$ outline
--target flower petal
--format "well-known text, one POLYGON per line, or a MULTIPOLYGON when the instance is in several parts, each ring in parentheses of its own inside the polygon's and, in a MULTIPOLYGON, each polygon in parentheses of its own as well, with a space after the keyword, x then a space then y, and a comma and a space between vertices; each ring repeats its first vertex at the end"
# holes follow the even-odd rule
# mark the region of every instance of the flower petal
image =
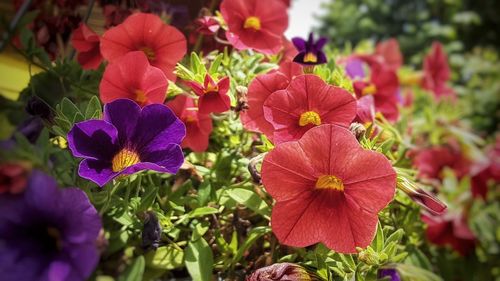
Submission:
POLYGON ((80 163, 78 172, 81 177, 92 181, 101 187, 117 176, 119 175, 119 173, 113 172, 111 162, 105 162, 96 160, 86 159, 80 163))
POLYGON ((80 157, 92 159, 109 160, 116 152, 118 148, 118 130, 111 124, 102 120, 88 120, 75 124, 68 134, 68 146, 75 157, 80 157))

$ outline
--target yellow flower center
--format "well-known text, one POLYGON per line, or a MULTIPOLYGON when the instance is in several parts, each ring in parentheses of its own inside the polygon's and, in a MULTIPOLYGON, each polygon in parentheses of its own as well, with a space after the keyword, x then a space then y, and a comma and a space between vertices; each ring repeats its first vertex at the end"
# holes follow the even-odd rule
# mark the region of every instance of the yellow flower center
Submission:
POLYGON ((314 53, 310 52, 308 52, 304 57, 304 62, 315 63, 316 63, 318 59, 317 60, 317 56, 314 53))
POLYGON ((318 178, 318 179, 315 186, 317 189, 331 189, 339 191, 344 191, 344 186, 342 180, 335 176, 331 175, 323 175, 318 178))
POLYGON ((131 150, 124 148, 113 157, 112 162, 112 168, 113 172, 118 172, 124 170, 124 169, 140 162, 140 160, 139 155, 135 152, 131 150))
POLYGON ((147 98, 144 91, 137 89, 139 90, 135 90, 135 96, 136 94, 135 100, 140 106, 144 105, 147 100, 147 98))
POLYGON ((305 112, 300 115, 299 124, 301 126, 305 126, 309 124, 311 124, 316 125, 316 126, 321 124, 321 118, 318 113, 317 113, 314 111, 308 111, 306 112, 305 112))
POLYGON ((363 96, 368 95, 372 95, 376 93, 377 89, 375 85, 371 83, 369 85, 363 88, 362 93, 363 96))
POLYGON ((140 49, 145 54, 149 61, 153 61, 157 58, 156 57, 154 50, 149 47, 144 47, 140 49))
POLYGON ((253 29, 256 31, 260 30, 261 28, 261 22, 259 18, 254 16, 251 16, 247 18, 244 23, 244 28, 247 29, 253 29))
POLYGON ((215 84, 209 83, 204 91, 205 93, 205 94, 213 92, 218 92, 219 90, 218 85, 214 83, 215 84))

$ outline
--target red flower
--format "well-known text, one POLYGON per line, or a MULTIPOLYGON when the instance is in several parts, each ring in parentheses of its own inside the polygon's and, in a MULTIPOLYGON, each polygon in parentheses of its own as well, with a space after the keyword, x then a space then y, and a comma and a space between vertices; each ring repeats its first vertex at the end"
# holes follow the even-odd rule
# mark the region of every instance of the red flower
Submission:
POLYGON ((214 17, 208 16, 203 16, 196 20, 197 27, 196 31, 204 35, 212 35, 216 33, 220 28, 220 24, 214 17))
POLYGON ((105 27, 106 29, 117 25, 120 24, 128 17, 132 14, 131 10, 117 6, 119 5, 108 4, 103 7, 103 14, 105 18, 105 27))
POLYGON ((81 65, 83 69, 97 69, 101 63, 103 59, 101 55, 99 46, 100 42, 99 36, 85 24, 82 23, 78 28, 73 31, 73 35, 71 39, 71 42, 73 46, 78 52, 77 60, 81 65))
POLYGON ((24 191, 26 187, 27 183, 27 177, 29 173, 29 169, 26 165, 14 163, 4 163, 0 165, 0 194, 5 193, 18 194, 24 191))
POLYGON ((448 245, 450 246, 459 253, 464 256, 470 253, 475 248, 475 235, 471 232, 463 215, 454 215, 447 213, 440 216, 434 216, 422 215, 422 220, 428 225, 426 232, 427 239, 434 244, 442 246, 448 245))
POLYGON ((394 70, 388 68, 380 64, 373 64, 371 67, 370 81, 355 81, 353 84, 354 89, 357 97, 360 98, 367 95, 373 95, 375 104, 375 108, 377 112, 381 112, 384 116, 384 117, 390 121, 395 121, 399 118, 398 99, 399 83, 398 78, 394 70))
POLYGON ((455 92, 446 84, 450 77, 450 69, 447 60, 446 54, 443 49, 443 46, 439 42, 435 42, 432 46, 432 52, 425 57, 423 66, 424 76, 422 83, 422 87, 427 90, 432 91, 437 98, 448 97, 455 98, 455 92))
POLYGON ((345 127, 348 127, 356 114, 356 101, 352 95, 344 89, 326 84, 319 76, 307 74, 295 77, 286 89, 274 92, 267 98, 264 104, 264 117, 274 127, 273 138, 275 144, 287 141, 296 140, 300 138, 304 133, 313 127, 323 124, 334 124, 345 127))
POLYGON ((488 187, 489 183, 493 183, 497 184, 500 183, 500 137, 497 137, 495 145, 486 149, 486 154, 488 157, 485 163, 479 164, 480 168, 474 174, 471 179, 471 191, 473 196, 477 198, 477 197, 486 198, 488 191, 488 187))
POLYGON ((334 125, 322 125, 307 131, 300 140, 283 143, 267 154, 262 165, 262 181, 267 191, 277 202, 272 210, 271 226, 280 243, 291 246, 304 247, 322 241, 328 248, 341 253, 356 253, 356 247, 365 247, 370 244, 376 231, 377 215, 394 197, 396 182, 396 174, 388 160, 382 154, 362 149, 352 133, 347 129, 334 125))
POLYGON ((120 98, 127 98, 136 101, 141 107, 153 103, 163 103, 165 99, 166 93, 168 86, 168 80, 162 71, 158 68, 151 66, 143 52, 137 51, 129 53, 107 66, 104 73, 99 87, 100 97, 103 102, 107 103, 120 98))
POLYGON ((420 178, 441 179, 442 177, 441 173, 445 167, 449 167, 455 171, 456 176, 460 178, 466 175, 470 170, 470 162, 462 153, 458 147, 452 146, 444 146, 440 147, 433 147, 420 150, 415 157, 413 163, 418 169, 420 178))
POLYGON ((278 0, 260 1, 262 0, 223 0, 220 6, 221 13, 228 26, 228 31, 226 34, 227 40, 238 50, 253 49, 259 52, 267 54, 276 54, 283 48, 282 36, 288 25, 287 7, 282 1, 278 0))
POLYGON ((210 134, 212 130, 212 121, 209 114, 200 114, 195 104, 195 100, 185 95, 179 95, 166 104, 186 126, 186 136, 182 143, 182 147, 186 147, 196 152, 204 152, 208 147, 210 134))
POLYGON ((397 70, 403 63, 403 57, 400 50, 399 44, 397 40, 393 38, 386 40, 381 42, 376 45, 375 55, 381 56, 384 63, 393 70, 397 70))
POLYGON ((219 113, 227 111, 230 109, 230 98, 228 94, 230 83, 229 77, 226 77, 220 80, 216 83, 210 75, 206 73, 203 85, 194 81, 187 82, 188 84, 195 93, 195 94, 199 96, 199 112, 203 114, 215 113, 219 113))
POLYGON ((374 100, 372 95, 368 95, 362 97, 357 100, 357 108, 356 117, 354 121, 358 122, 366 126, 368 126, 374 122, 375 118, 375 111, 374 100))
POLYGON ((174 81, 176 77, 173 72, 176 65, 183 57, 186 53, 186 40, 183 34, 175 28, 166 24, 157 16, 152 14, 137 13, 130 16, 121 24, 106 31, 102 37, 101 42, 101 52, 104 58, 112 62, 132 51, 143 51, 152 65, 161 69, 170 80, 174 81))

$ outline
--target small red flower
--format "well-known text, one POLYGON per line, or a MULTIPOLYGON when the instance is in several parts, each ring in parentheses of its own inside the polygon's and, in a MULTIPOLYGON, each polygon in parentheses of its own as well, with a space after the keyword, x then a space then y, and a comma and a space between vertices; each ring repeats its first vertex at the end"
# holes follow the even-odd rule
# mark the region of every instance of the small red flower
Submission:
POLYGON ((319 76, 307 74, 295 77, 286 89, 274 92, 267 98, 264 104, 264 117, 274 127, 273 137, 274 143, 279 144, 279 143, 299 139, 305 132, 314 127, 323 124, 334 124, 345 127, 348 127, 356 115, 356 101, 352 95, 344 89, 326 84, 319 76))
POLYGON ((4 193, 17 194, 23 192, 26 187, 27 183, 27 177, 29 173, 29 167, 23 164, 15 163, 4 163, 0 165, 0 194, 4 193))
POLYGON ((216 83, 210 75, 206 73, 203 85, 197 82, 193 81, 187 82, 187 83, 199 98, 199 112, 202 114, 217 113, 221 113, 230 110, 230 98, 228 94, 230 83, 229 77, 226 77, 220 80, 216 83))
POLYGON ((450 69, 447 61, 447 57, 442 45, 438 42, 433 43, 431 52, 425 57, 423 67, 424 77, 422 81, 422 87, 425 89, 433 92, 436 98, 447 97, 455 98, 455 92, 446 84, 450 78, 450 69))
POLYGON ((85 24, 82 23, 78 28, 74 30, 72 35, 71 42, 73 46, 78 52, 77 59, 83 69, 97 69, 101 63, 103 59, 101 55, 99 46, 100 42, 99 36, 85 24))
POLYGON ((151 66, 147 58, 143 52, 137 51, 130 52, 106 67, 99 89, 101 99, 104 103, 108 103, 114 100, 122 98, 127 98, 135 101, 141 106, 156 103, 162 103, 164 102, 168 86, 168 81, 164 73, 158 68, 151 66))
POLYGON ((478 165, 474 165, 480 167, 473 175, 471 179, 471 191, 473 196, 477 198, 477 197, 486 198, 488 191, 488 185, 491 183, 497 184, 497 188, 500 181, 500 137, 497 137, 496 142, 492 147, 487 147, 486 152, 487 158, 485 163, 481 163, 478 165))
POLYGON ((186 147, 196 152, 204 152, 208 147, 210 134, 212 130, 212 121, 210 115, 206 114, 201 114, 198 112, 198 108, 195 104, 195 100, 185 95, 179 95, 166 104, 186 126, 186 136, 182 143, 182 147, 186 147))
POLYGON ((460 178, 468 174, 470 170, 471 163, 462 153, 458 147, 451 145, 453 146, 445 146, 426 148, 418 151, 412 163, 418 168, 420 178, 421 177, 431 179, 442 179, 442 170, 446 167, 453 169, 457 177, 460 178))
POLYGON ((365 247, 370 244, 375 234, 379 211, 386 207, 394 197, 396 182, 396 174, 388 160, 380 153, 362 149, 352 133, 344 128, 329 124, 311 128, 300 140, 288 142, 279 145, 265 156, 262 166, 262 179, 265 189, 277 201, 272 211, 271 226, 280 243, 296 247, 305 247, 320 242, 324 243, 328 248, 341 253, 356 253, 356 247, 365 247))
POLYGON ((374 100, 372 95, 368 95, 362 97, 357 100, 357 109, 355 121, 362 124, 368 127, 371 123, 372 124, 375 119, 375 109, 374 100))
POLYGON ((214 17, 208 16, 203 16, 196 20, 197 27, 196 31, 204 35, 214 35, 220 28, 220 24, 214 17))
POLYGON ((132 51, 143 51, 152 65, 159 68, 164 72, 168 79, 173 81, 177 78, 173 72, 176 65, 183 57, 186 53, 186 40, 184 36, 180 31, 173 27, 164 23, 158 16, 151 14, 137 13, 130 16, 121 24, 106 31, 101 39, 101 52, 104 58, 112 62, 132 51))
POLYGON ((426 235, 429 241, 437 245, 443 246, 447 245, 451 247, 463 256, 468 254, 475 249, 475 236, 471 231, 467 224, 465 217, 462 215, 454 215, 450 213, 438 216, 434 216, 422 215, 422 220, 427 224, 426 235))
POLYGON ((220 6, 221 13, 228 26, 229 31, 225 33, 228 40, 238 50, 253 49, 259 52, 267 54, 276 54, 283 48, 282 36, 288 25, 287 6, 281 0, 270 0, 266 1, 256 0, 223 0, 220 6))
POLYGON ((367 95, 373 95, 375 104, 375 108, 377 112, 381 112, 384 116, 384 117, 390 121, 396 121, 399 116, 399 111, 398 106, 399 102, 398 98, 399 84, 398 78, 395 71, 380 64, 373 64, 371 67, 371 73, 369 81, 355 81, 353 84, 354 89, 357 97, 360 98, 367 95))
POLYGON ((397 70, 403 63, 403 57, 400 50, 399 44, 397 40, 393 38, 380 42, 376 46, 375 55, 381 56, 384 63, 393 70, 397 70))

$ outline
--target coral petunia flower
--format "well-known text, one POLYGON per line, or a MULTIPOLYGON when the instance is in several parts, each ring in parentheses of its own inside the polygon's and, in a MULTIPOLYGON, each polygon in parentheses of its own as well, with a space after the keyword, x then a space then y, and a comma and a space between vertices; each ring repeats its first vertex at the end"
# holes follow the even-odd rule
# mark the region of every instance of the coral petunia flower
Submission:
POLYGON ((83 69, 97 69, 101 63, 103 59, 100 50, 100 40, 98 35, 85 24, 83 22, 78 28, 74 30, 72 35, 71 42, 73 46, 78 52, 77 59, 83 69))
POLYGON ((457 214, 445 213, 444 215, 436 216, 422 215, 422 220, 427 224, 426 235, 428 240, 434 244, 442 246, 447 245, 451 247, 463 256, 468 254, 475 249, 475 236, 471 231, 467 224, 465 217, 461 214, 457 214))
POLYGON ((177 63, 183 58, 186 53, 186 40, 183 34, 174 27, 166 24, 157 16, 153 14, 137 13, 131 15, 122 23, 110 29, 104 33, 101 39, 101 52, 104 58, 112 63, 119 58, 132 51, 143 51, 152 65, 161 69, 165 74, 169 80, 175 81, 176 77, 173 71, 177 63))
POLYGON ((497 136, 495 144, 487 148, 485 152, 487 156, 485 163, 479 163, 475 165, 481 167, 475 170, 471 178, 471 191, 473 196, 477 198, 477 197, 486 198, 488 191, 488 187, 490 183, 495 184, 498 189, 500 182, 500 136, 497 136))
POLYGON ((195 21, 198 27, 197 27, 196 31, 201 34, 206 35, 214 35, 220 28, 220 24, 215 17, 209 16, 204 16, 199 18, 195 21))
POLYGON ((327 42, 327 40, 325 37, 321 37, 315 42, 312 31, 309 36, 307 41, 299 37, 295 37, 291 40, 299 53, 294 57, 293 61, 305 65, 314 65, 326 63, 327 59, 325 54, 322 49, 327 42))
POLYGON ((418 151, 413 161, 413 163, 417 168, 419 172, 419 177, 430 179, 442 179, 442 170, 446 167, 453 169, 457 177, 460 178, 468 174, 472 163, 466 158, 458 147, 452 145, 450 146, 441 146, 422 149, 418 151))
POLYGON ((119 99, 104 105, 104 120, 88 120, 75 124, 68 134, 68 146, 74 156, 84 158, 79 167, 79 175, 96 183, 101 186, 120 175, 132 174, 146 169, 166 173, 176 173, 184 161, 180 144, 185 135, 185 126, 168 107, 162 104, 151 104, 141 109, 135 102, 127 99, 119 99))
POLYGON ((395 71, 389 68, 379 64, 375 64, 371 66, 371 73, 369 81, 355 81, 353 84, 354 89, 357 97, 360 98, 367 95, 373 95, 375 104, 375 108, 377 112, 381 112, 384 116, 384 117, 390 121, 396 121, 399 116, 399 110, 398 106, 399 102, 399 82, 395 71))
POLYGON ((306 74, 298 76, 294 78, 286 89, 274 92, 267 98, 264 104, 264 118, 274 127, 273 140, 275 144, 298 139, 307 131, 313 127, 323 124, 334 124, 345 127, 348 127, 356 115, 356 101, 350 93, 339 87, 328 85, 319 76, 306 74))
POLYGON ((158 68, 151 66, 146 56, 140 51, 136 51, 128 53, 107 66, 104 73, 99 87, 100 97, 104 103, 108 103, 114 100, 122 98, 127 98, 136 101, 141 107, 153 103, 162 103, 164 102, 168 86, 168 80, 164 73, 158 68))
POLYGON ((182 143, 182 147, 186 147, 196 152, 204 152, 208 147, 210 134, 212 131, 212 120, 209 114, 200 114, 193 98, 183 95, 179 95, 166 104, 186 126, 186 136, 182 143))
POLYGON ((375 234, 379 211, 386 207, 394 197, 396 182, 396 174, 387 158, 380 153, 362 149, 355 137, 349 130, 338 126, 326 124, 313 128, 304 134, 300 140, 288 142, 279 145, 265 156, 262 166, 262 181, 267 192, 276 200, 271 219, 272 230, 282 244, 297 247, 305 247, 320 242, 324 243, 328 248, 341 253, 356 253, 356 247, 365 247, 369 245, 375 234))
POLYGON ((214 81, 212 77, 206 73, 203 85, 194 81, 186 82, 199 98, 199 112, 202 114, 217 113, 221 113, 229 110, 231 104, 230 98, 228 94, 230 83, 229 77, 225 77, 217 82, 214 81))
POLYGON ((433 43, 431 52, 426 56, 424 60, 423 67, 424 77, 422 81, 422 87, 425 89, 433 92, 436 98, 446 97, 455 98, 455 92, 446 84, 450 78, 450 69, 447 60, 446 54, 442 45, 438 42, 433 43))
POLYGON ((376 45, 375 54, 382 57, 382 62, 391 68, 391 69, 396 70, 400 68, 403 63, 403 57, 400 50, 399 44, 397 40, 393 38, 380 42, 376 45))
POLYGON ((281 0, 270 0, 266 1, 258 0, 223 0, 220 6, 221 13, 228 26, 229 31, 225 33, 228 40, 236 49, 241 50, 252 49, 265 54, 276 54, 283 48, 282 36, 288 25, 287 6, 281 0))

